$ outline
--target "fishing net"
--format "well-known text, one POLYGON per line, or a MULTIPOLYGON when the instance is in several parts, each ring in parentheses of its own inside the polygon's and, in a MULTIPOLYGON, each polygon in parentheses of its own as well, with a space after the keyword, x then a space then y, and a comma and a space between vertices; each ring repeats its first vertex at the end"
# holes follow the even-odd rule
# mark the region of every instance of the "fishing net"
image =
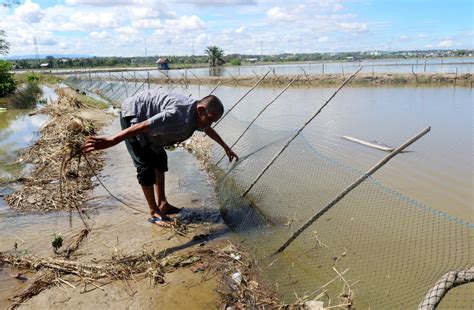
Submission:
MULTIPOLYGON (((356 308, 389 309, 414 309, 420 304, 431 287, 449 271, 469 268, 474 265, 474 225, 435 210, 389 188, 371 176, 346 196, 304 232, 282 254, 273 254, 301 225, 364 173, 324 154, 311 145, 303 135, 298 136, 250 190, 246 197, 241 197, 265 166, 295 133, 290 131, 273 131, 253 124, 233 148, 242 158, 236 163, 228 163, 221 148, 212 149, 210 161, 217 179, 218 193, 222 208, 221 213, 226 221, 236 232, 242 243, 255 252, 264 278, 286 302, 292 302, 295 298, 320 299, 328 306, 340 304, 342 297, 356 308)), ((459 285, 447 293, 439 305, 439 309, 474 309, 474 284, 459 285)), ((96 83, 70 78, 67 83, 86 88, 114 101, 124 100, 126 94, 117 83, 96 83)), ((230 146, 250 123, 230 113, 217 126, 217 131, 230 146)), ((128 86, 127 95, 141 88, 139 83, 121 83, 128 86)))

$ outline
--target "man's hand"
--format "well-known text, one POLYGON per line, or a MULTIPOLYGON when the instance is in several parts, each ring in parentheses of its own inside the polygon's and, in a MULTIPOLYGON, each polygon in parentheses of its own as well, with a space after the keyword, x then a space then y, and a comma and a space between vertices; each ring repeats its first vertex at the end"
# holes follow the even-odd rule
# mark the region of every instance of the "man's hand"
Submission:
POLYGON ((105 149, 113 146, 116 144, 112 138, 106 137, 88 137, 83 147, 83 151, 86 153, 93 151, 105 149))
POLYGON ((238 156, 229 148, 227 147, 225 150, 226 154, 228 157, 229 158, 229 162, 232 162, 233 159, 238 160, 238 156))

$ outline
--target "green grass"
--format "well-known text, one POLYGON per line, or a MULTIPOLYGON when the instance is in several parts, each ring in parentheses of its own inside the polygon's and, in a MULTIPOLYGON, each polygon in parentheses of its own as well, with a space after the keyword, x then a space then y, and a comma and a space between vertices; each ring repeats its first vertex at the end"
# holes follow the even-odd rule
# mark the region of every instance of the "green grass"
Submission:
POLYGON ((79 95, 79 100, 85 104, 92 107, 101 109, 105 109, 109 107, 109 104, 105 102, 101 101, 85 95, 79 95))
POLYGON ((38 73, 33 73, 35 74, 29 73, 14 73, 14 78, 18 85, 29 82, 28 81, 28 77, 33 75, 37 77, 38 78, 37 83, 40 84, 57 84, 65 80, 61 77, 56 76, 47 74, 49 75, 38 73))

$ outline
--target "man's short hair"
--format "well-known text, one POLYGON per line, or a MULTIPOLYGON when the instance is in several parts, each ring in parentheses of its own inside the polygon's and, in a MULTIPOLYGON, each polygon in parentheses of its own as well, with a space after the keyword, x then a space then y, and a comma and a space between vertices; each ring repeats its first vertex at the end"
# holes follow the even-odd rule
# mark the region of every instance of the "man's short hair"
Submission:
POLYGON ((223 116, 224 111, 224 107, 222 103, 219 98, 213 95, 208 95, 200 100, 200 103, 204 105, 209 113, 216 116, 218 119, 223 116))

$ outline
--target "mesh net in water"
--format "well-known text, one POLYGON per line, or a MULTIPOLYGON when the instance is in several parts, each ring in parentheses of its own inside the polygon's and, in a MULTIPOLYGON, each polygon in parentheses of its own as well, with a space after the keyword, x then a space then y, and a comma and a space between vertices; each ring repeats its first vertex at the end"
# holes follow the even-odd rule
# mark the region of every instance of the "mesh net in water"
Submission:
MULTIPOLYGON (((333 208, 311 226, 282 253, 274 256, 275 252, 301 225, 364 173, 325 155, 311 146, 302 135, 293 141, 250 191, 246 199, 239 197, 252 183, 260 172, 293 134, 292 132, 276 132, 253 125, 237 144, 234 150, 239 154, 251 154, 234 164, 221 163, 220 189, 219 193, 225 210, 239 210, 242 215, 234 216, 232 222, 237 218, 241 219, 235 227, 245 238, 245 243, 254 248, 260 260, 264 275, 287 301, 293 300, 296 294, 300 296, 309 295, 335 277, 337 271, 347 270, 345 277, 354 292, 354 306, 360 308, 415 308, 434 284, 445 273, 454 269, 471 267, 474 263, 474 226, 441 212, 429 208, 387 187, 371 177, 351 192, 333 208)), ((471 284, 457 287, 443 299, 439 307, 469 309, 474 307, 474 293, 471 284)), ((226 141, 234 142, 240 128, 246 128, 247 123, 228 115, 216 128, 226 141)), ((340 286, 332 285, 324 298, 326 303, 334 303, 341 291, 340 286)), ((215 148, 213 157, 216 162, 223 156, 221 149, 215 148)))

